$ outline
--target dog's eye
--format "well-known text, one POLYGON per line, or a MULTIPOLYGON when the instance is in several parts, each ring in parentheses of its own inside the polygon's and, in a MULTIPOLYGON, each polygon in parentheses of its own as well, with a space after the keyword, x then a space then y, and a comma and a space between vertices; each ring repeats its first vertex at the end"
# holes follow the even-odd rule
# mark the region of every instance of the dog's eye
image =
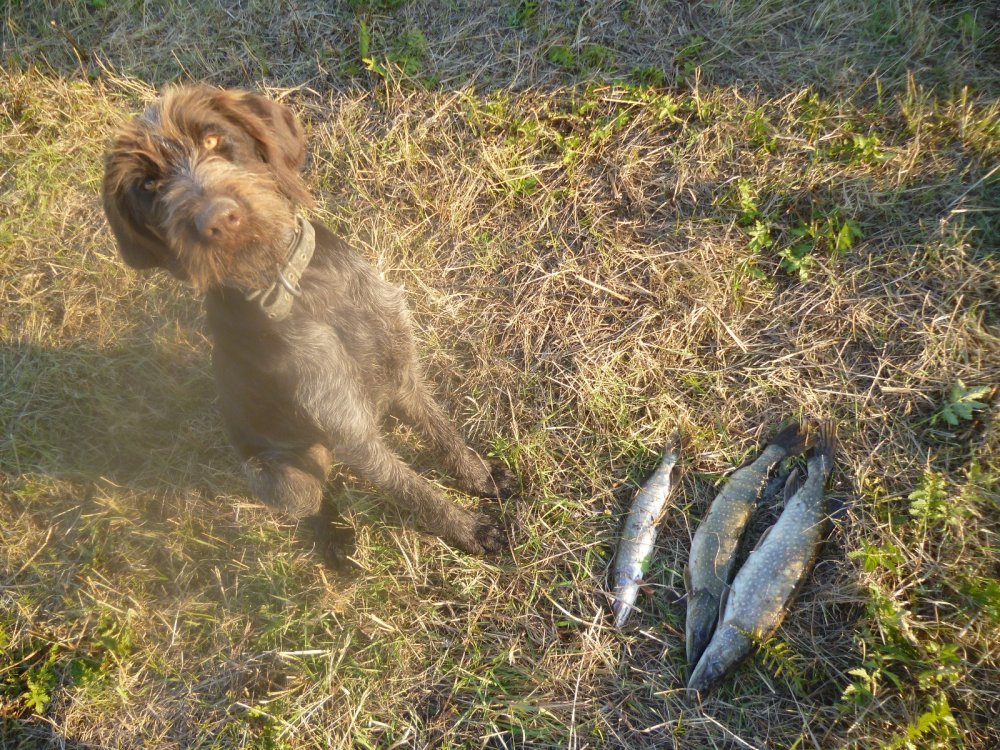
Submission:
POLYGON ((218 135, 212 134, 204 137, 202 144, 203 148, 207 150, 211 150, 215 149, 218 145, 220 139, 218 135))
POLYGON ((155 192, 158 187, 158 182, 153 179, 147 179, 142 183, 142 187, 144 191, 151 192, 155 192))

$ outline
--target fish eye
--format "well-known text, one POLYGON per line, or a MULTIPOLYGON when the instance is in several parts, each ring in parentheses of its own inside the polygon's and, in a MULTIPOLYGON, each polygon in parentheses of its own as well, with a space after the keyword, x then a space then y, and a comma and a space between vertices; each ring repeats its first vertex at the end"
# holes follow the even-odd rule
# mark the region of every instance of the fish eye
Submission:
POLYGON ((158 188, 158 182, 153 179, 146 179, 142 184, 142 188, 147 192, 155 192, 158 188))
POLYGON ((206 150, 213 150, 219 145, 220 137, 216 134, 209 134, 204 137, 202 141, 202 147, 206 150))

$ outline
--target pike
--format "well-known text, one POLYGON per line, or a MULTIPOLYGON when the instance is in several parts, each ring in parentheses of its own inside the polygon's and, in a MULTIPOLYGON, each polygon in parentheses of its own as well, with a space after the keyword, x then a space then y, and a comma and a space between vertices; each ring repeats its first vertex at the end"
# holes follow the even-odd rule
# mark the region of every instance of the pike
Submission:
POLYGON ((680 456, 680 443, 679 436, 675 431, 669 440, 663 457, 656 470, 636 494, 624 525, 622 536, 616 556, 612 575, 613 585, 611 608, 614 615, 616 627, 622 627, 632 610, 657 536, 657 525, 661 519, 674 483, 674 472, 680 456))
POLYGON ((721 596, 733 576, 738 544, 770 470, 784 458, 800 453, 806 446, 807 435, 796 422, 778 433, 753 462, 737 470, 715 498, 693 538, 684 577, 687 594, 687 612, 685 628, 687 658, 689 669, 693 669, 711 638, 719 617, 721 596))
POLYGON ((807 478, 800 483, 797 470, 790 475, 785 487, 786 505, 777 522, 767 530, 737 574, 720 607, 719 626, 692 673, 687 687, 701 691, 709 690, 734 669, 751 651, 753 644, 765 641, 777 630, 798 590, 810 572, 825 535, 828 517, 824 486, 833 466, 835 431, 831 424, 820 427, 818 438, 807 464, 807 478))

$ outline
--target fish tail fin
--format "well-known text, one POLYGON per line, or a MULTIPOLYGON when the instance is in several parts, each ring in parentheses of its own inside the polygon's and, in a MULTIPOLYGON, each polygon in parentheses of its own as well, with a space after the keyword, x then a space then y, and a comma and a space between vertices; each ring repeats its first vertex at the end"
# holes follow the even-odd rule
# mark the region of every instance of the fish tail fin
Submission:
POLYGON ((683 450, 683 442, 681 433, 679 429, 674 429, 667 438, 664 448, 664 455, 673 455, 675 459, 679 459, 683 450))
POLYGON ((786 455, 795 455, 801 453, 808 447, 809 441, 809 433, 799 422, 793 422, 781 430, 769 441, 769 444, 780 448, 784 451, 786 455))
POLYGON ((836 425, 832 422, 824 422, 819 426, 817 438, 813 448, 813 456, 820 458, 823 462, 823 469, 824 477, 829 476, 832 470, 833 466, 837 440, 836 435, 836 425))

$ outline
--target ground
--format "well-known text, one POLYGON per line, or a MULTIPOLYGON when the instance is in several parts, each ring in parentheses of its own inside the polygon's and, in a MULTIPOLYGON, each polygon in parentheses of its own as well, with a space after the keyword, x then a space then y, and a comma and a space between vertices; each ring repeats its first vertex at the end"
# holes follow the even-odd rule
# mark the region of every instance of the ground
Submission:
MULTIPOLYGON (((0 138, 0 743, 6 748, 588 747, 593 748, 993 748, 1000 745, 1000 456, 1000 101, 1000 21, 995 3, 874 0, 556 3, 377 0, 217 3, 18 0, 3 5, 0 138), (287 526, 250 498, 217 418, 202 312, 192 293, 162 273, 134 274, 121 264, 99 206, 102 154, 116 126, 142 109, 166 83, 193 80, 251 88, 285 100, 307 124, 313 215, 335 227, 407 292, 419 329, 421 357, 440 397, 480 449, 510 464, 525 484, 519 497, 490 507, 505 523, 510 548, 494 559, 472 558, 405 527, 373 490, 349 476, 330 488, 356 541, 352 575, 326 570, 287 526), (683 603, 675 603, 691 535, 722 480, 783 422, 792 418, 836 421, 841 439, 829 495, 845 509, 783 628, 718 692, 699 700, 684 692, 683 603), (686 439, 682 481, 662 527, 639 612, 620 633, 612 627, 604 591, 624 511, 673 427, 686 439)), ((778 499, 763 503, 749 542, 777 515, 778 499)), ((396 435, 402 455, 416 457, 412 435, 396 435)))

